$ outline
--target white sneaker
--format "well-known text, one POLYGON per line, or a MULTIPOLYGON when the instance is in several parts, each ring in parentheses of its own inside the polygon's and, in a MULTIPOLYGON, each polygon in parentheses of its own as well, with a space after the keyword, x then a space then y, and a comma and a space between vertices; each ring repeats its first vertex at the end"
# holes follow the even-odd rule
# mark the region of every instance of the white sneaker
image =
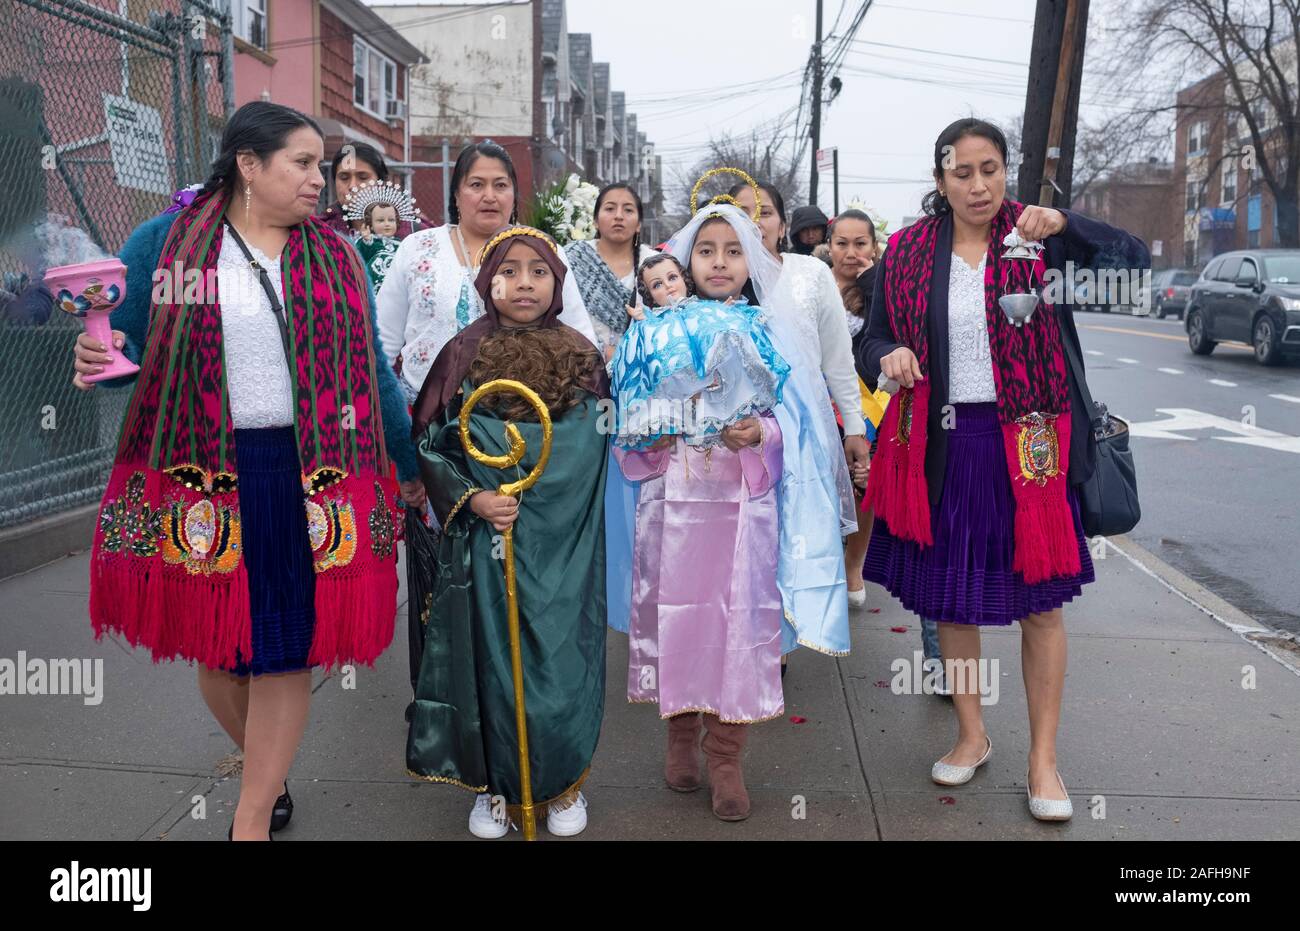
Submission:
POLYGON ((857 590, 847 590, 848 604, 852 607, 863 607, 866 603, 866 593, 865 588, 857 590))
POLYGON ((556 836, 571 836, 579 834, 586 828, 588 819, 586 809, 588 804, 580 791, 578 797, 569 805, 562 807, 553 804, 548 807, 547 828, 550 833, 556 836))
POLYGON ((498 820, 493 813, 492 798, 491 794, 483 793, 476 796, 475 803, 470 815, 468 825, 470 832, 477 837, 487 839, 493 839, 502 837, 509 831, 510 818, 503 813, 505 821, 498 820))

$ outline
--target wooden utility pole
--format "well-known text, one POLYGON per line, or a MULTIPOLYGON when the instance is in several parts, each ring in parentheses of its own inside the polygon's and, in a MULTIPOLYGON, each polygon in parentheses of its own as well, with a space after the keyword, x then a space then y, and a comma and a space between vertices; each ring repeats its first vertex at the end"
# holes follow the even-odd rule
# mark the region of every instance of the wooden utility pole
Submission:
POLYGON ((1071 200, 1073 161, 1089 0, 1038 0, 1034 30, 1022 136, 1022 159, 1019 172, 1017 198, 1020 202, 1069 207, 1071 200))
POLYGON ((818 198, 818 174, 817 159, 820 146, 822 80, 823 74, 822 39, 823 17, 823 0, 816 0, 816 20, 814 42, 812 51, 813 57, 813 72, 811 126, 811 161, 809 195, 809 203, 816 206, 818 198))

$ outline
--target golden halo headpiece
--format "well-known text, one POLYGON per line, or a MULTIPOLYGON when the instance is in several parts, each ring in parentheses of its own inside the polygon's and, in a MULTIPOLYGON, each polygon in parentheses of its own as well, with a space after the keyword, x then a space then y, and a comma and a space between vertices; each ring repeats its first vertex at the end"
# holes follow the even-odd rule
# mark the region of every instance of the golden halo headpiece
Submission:
MULTIPOLYGON (((756 205, 752 214, 751 218, 756 224, 760 216, 762 198, 760 189, 755 180, 746 172, 737 168, 724 166, 706 171, 697 181, 692 189, 690 197, 690 208, 692 217, 698 212, 698 195, 701 187, 708 179, 716 175, 727 173, 739 176, 754 192, 756 205)), ((710 199, 709 204, 724 202, 740 207, 738 201, 729 194, 723 194, 710 199)))
POLYGON ((373 204, 381 203, 393 206, 396 210, 399 221, 410 222, 417 218, 416 199, 400 186, 389 181, 371 181, 360 186, 351 188, 343 204, 344 218, 349 221, 364 220, 366 210, 373 204))
POLYGON ((552 238, 545 233, 532 227, 522 226, 513 226, 498 233, 486 243, 479 253, 477 259, 477 265, 482 266, 491 250, 506 239, 521 235, 530 236, 541 240, 551 247, 554 252, 559 256, 559 248, 552 238))

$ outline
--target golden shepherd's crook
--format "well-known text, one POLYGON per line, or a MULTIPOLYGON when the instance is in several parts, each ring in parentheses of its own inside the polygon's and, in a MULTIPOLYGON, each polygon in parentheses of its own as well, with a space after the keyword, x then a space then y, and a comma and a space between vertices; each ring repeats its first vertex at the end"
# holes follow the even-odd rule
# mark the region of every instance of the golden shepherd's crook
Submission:
MULTIPOLYGON (((524 440, 517 428, 507 420, 505 424, 506 435, 510 448, 507 454, 496 456, 488 455, 475 447, 469 432, 470 414, 476 403, 485 396, 501 393, 515 393, 526 399, 537 412, 542 429, 543 440, 541 453, 532 471, 523 479, 500 485, 498 494, 514 498, 537 482, 549 460, 553 431, 549 410, 534 391, 518 381, 498 379, 482 384, 466 400, 461 411, 459 425, 461 442, 468 455, 476 461, 492 468, 505 469, 515 466, 522 460, 525 450, 524 440)), ((518 733, 523 832, 526 841, 536 840, 536 821, 532 796, 525 710, 525 699, 520 640, 520 633, 513 546, 513 524, 504 531, 504 555, 509 637, 515 699, 516 724, 518 733)))

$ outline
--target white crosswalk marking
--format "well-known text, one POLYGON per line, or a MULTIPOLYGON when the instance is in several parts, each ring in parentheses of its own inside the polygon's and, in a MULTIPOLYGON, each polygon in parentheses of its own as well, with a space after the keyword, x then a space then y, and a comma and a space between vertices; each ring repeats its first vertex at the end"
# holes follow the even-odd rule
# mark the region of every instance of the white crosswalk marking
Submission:
POLYGON ((1226 387, 1238 387, 1237 383, 1216 378, 1214 379, 1208 379, 1209 383, 1219 386, 1226 387))
POLYGON ((1085 350, 1086 354, 1094 356, 1103 356, 1104 353, 1094 350, 1088 349, 1090 350, 1085 350))
POLYGON ((1300 397, 1284 394, 1270 394, 1268 397, 1280 400, 1296 403, 1300 403, 1300 397))
POLYGON ((1139 364, 1139 360, 1134 359, 1125 357, 1117 357, 1117 361, 1128 364, 1139 364))
POLYGON ((1163 373, 1174 375, 1180 375, 1184 373, 1183 370, 1178 369, 1174 368, 1162 367, 1157 370, 1163 373))

